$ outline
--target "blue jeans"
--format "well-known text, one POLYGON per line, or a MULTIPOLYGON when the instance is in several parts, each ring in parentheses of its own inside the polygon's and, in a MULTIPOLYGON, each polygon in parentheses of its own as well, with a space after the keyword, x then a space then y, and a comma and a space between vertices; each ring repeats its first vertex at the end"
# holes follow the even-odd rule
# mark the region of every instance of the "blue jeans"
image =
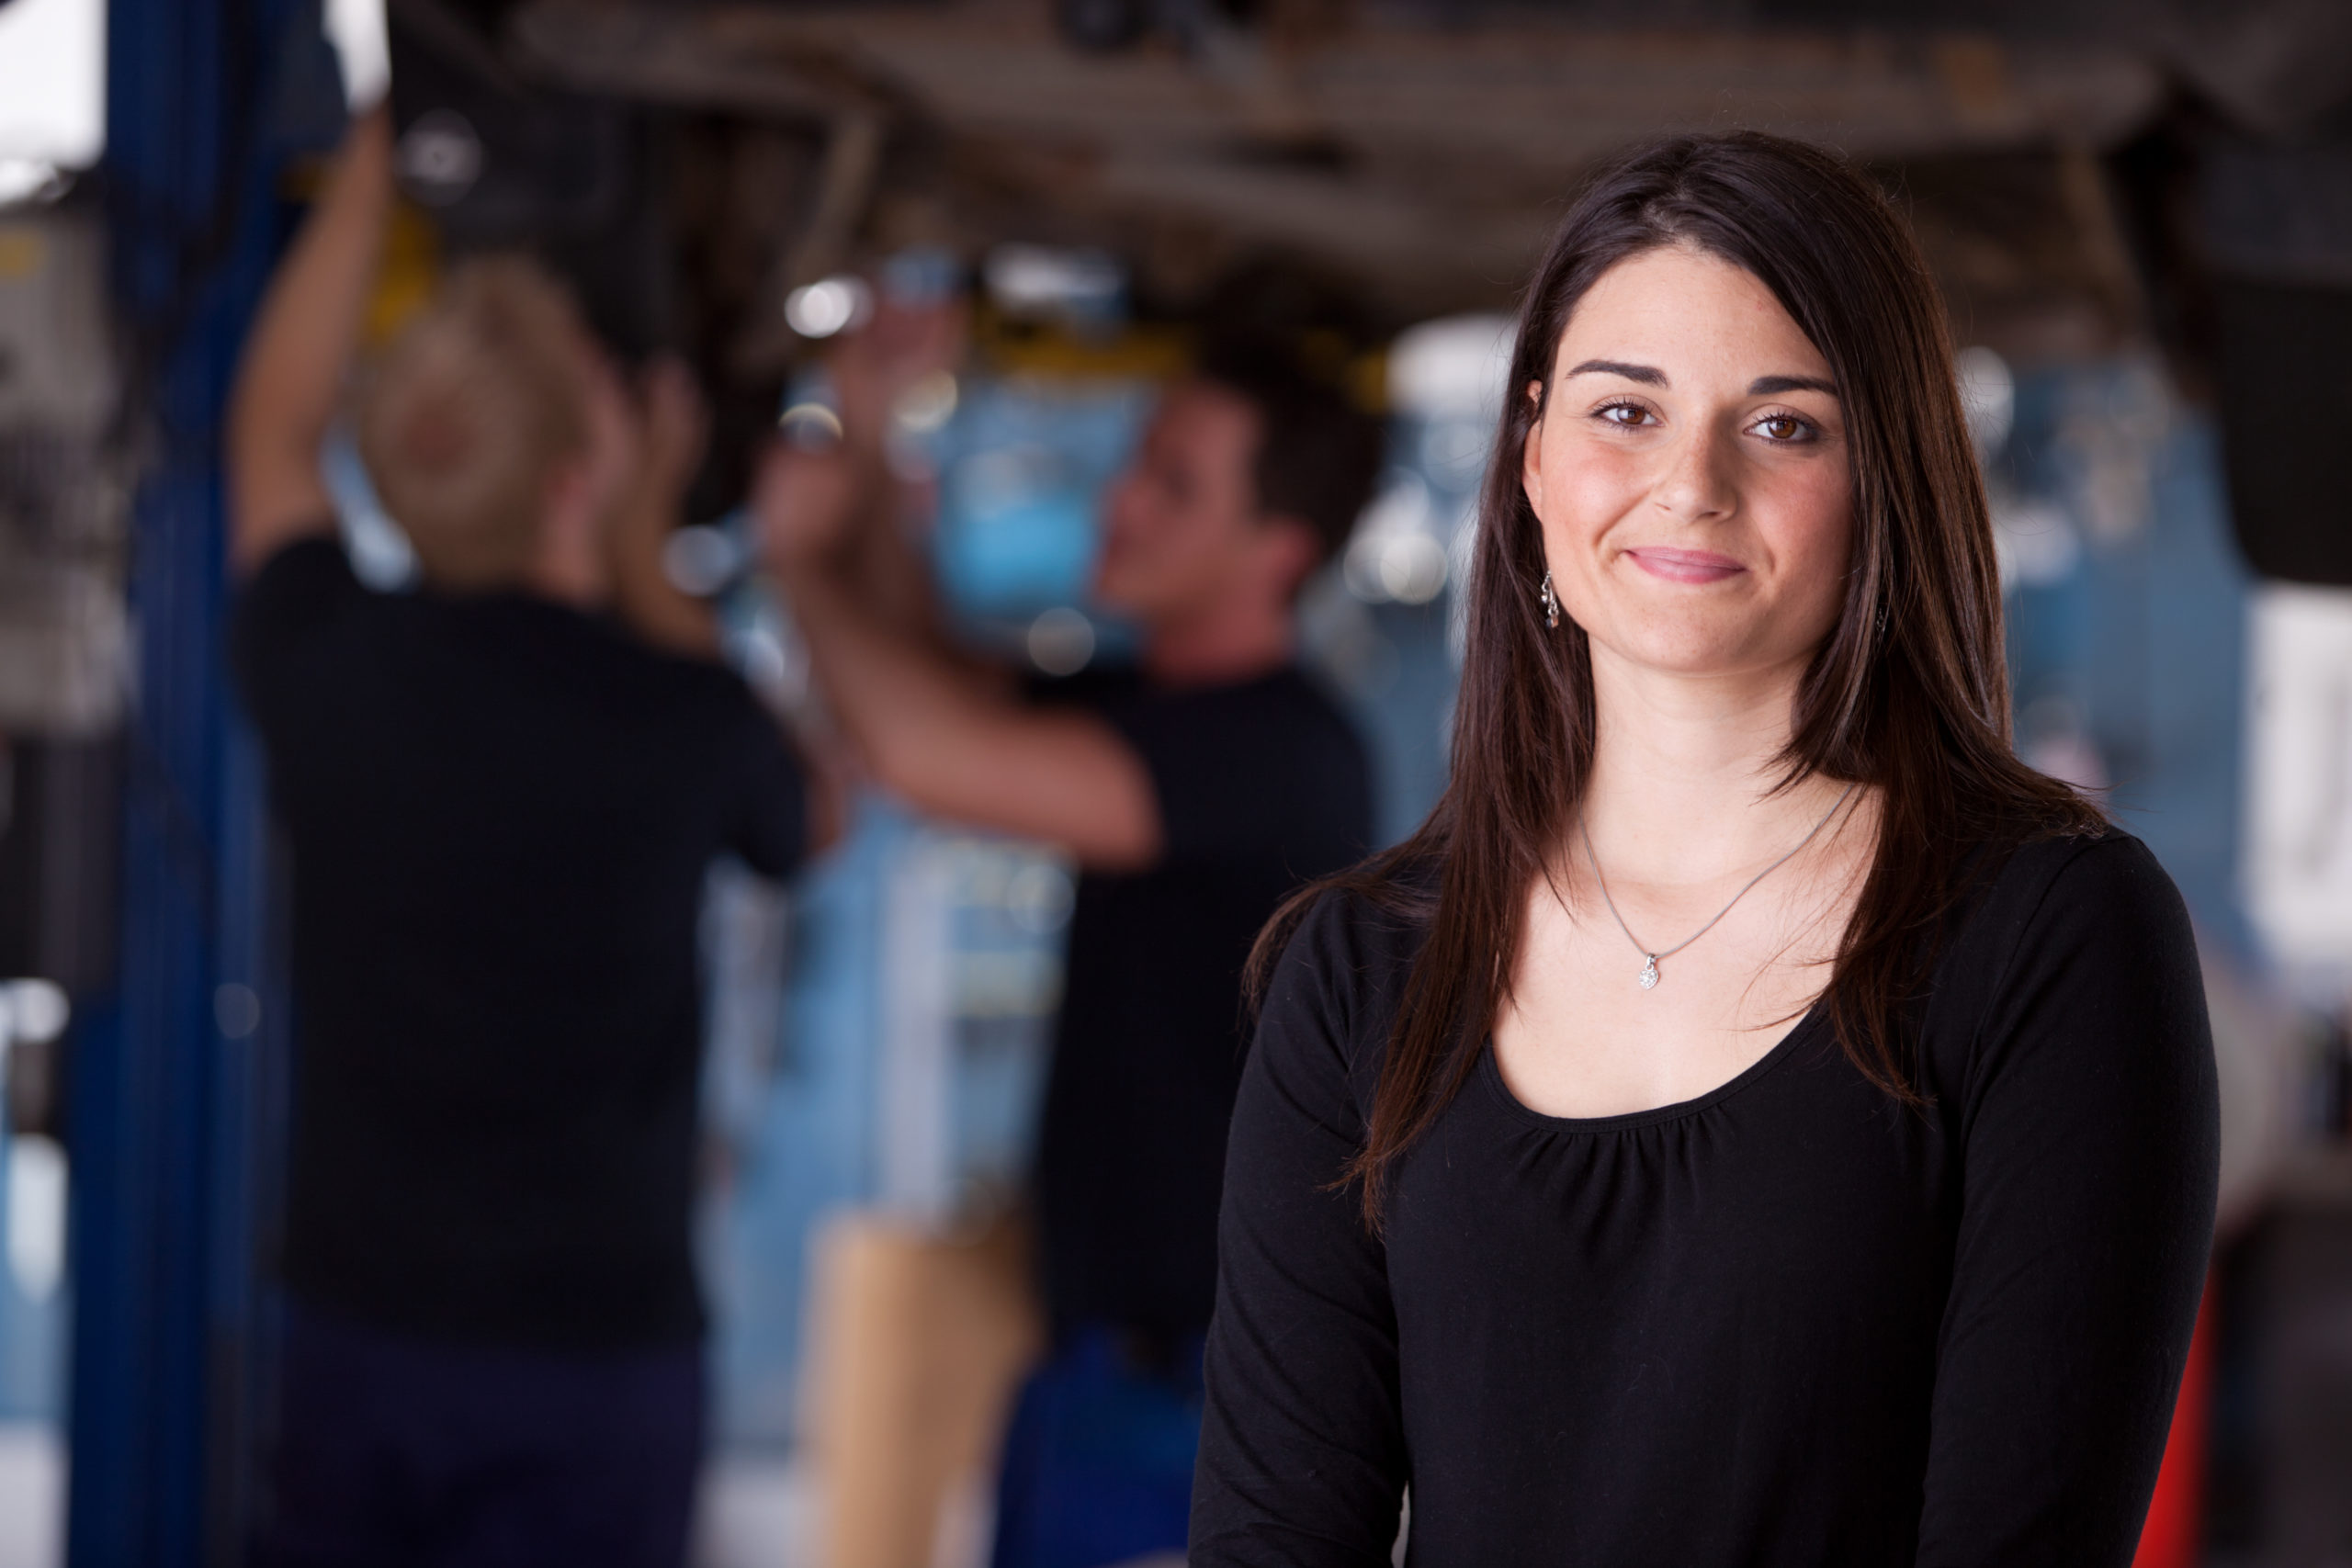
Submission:
POLYGON ((1193 1336, 1162 1357, 1138 1357, 1125 1335, 1100 1326, 1076 1335, 1032 1375, 1022 1391, 1005 1439, 992 1568, 1100 1568, 1153 1553, 1183 1551, 1203 1410, 1202 1337, 1193 1336))
POLYGON ((684 1560, 704 1438, 704 1372, 699 1344, 601 1355, 443 1344, 409 1338, 299 1307, 291 1311, 282 1361, 279 1429, 258 1560, 270 1568, 514 1568, 592 1563, 617 1568, 678 1568, 684 1560))

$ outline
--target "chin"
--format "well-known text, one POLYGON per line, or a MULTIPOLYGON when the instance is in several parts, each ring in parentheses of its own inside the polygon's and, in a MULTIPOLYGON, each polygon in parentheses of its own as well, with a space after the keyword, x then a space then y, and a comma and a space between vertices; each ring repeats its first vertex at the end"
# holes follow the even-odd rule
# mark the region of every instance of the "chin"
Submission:
POLYGON ((1663 673, 1691 677, 1723 677, 1770 669, 1787 661, 1765 655, 1745 628, 1683 626, 1640 628, 1614 644, 1619 655, 1636 667, 1663 673))

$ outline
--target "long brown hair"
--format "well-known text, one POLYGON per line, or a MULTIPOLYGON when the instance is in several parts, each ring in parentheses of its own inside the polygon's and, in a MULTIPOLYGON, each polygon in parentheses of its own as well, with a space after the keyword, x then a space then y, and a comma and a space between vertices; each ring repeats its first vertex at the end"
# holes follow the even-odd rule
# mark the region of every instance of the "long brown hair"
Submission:
POLYGON ((1932 932, 1956 900, 1969 849, 1986 840, 2098 831, 2101 813, 2075 791, 2024 766, 2011 750, 2000 592, 1983 483, 1968 439, 1941 304, 1913 240, 1883 195, 1833 152, 1773 136, 1743 132, 1672 139, 1632 153, 1598 175, 1563 219, 1523 298, 1498 427, 1481 496, 1448 787, 1424 824, 1401 845, 1291 898, 1261 934, 1250 963, 1255 995, 1310 902, 1337 886, 1428 924, 1391 1029, 1363 1146, 1348 1170, 1375 1226, 1391 1169, 1458 1093, 1510 989, 1528 890, 1562 844, 1590 774, 1595 728, 1589 640, 1572 620, 1548 630, 1536 594, 1546 567, 1540 526, 1521 485, 1521 455, 1548 395, 1555 349, 1582 295, 1613 265, 1658 246, 1692 245, 1747 269, 1766 285, 1833 367, 1849 434, 1855 536, 1842 616, 1804 674, 1782 766, 1784 785, 1814 775, 1875 785, 1883 795, 1878 841, 1861 896, 1840 941, 1824 1001, 1840 1046, 1858 1070, 1900 1101, 1919 1102, 1900 1019, 1933 963, 1932 932))

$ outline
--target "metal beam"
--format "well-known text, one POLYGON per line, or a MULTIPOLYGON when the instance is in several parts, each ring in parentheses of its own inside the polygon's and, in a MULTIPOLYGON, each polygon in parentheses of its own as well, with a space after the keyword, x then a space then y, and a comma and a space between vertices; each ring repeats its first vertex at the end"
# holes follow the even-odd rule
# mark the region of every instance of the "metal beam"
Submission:
POLYGON ((266 842, 258 766, 230 704, 220 662, 226 595, 218 432, 240 342, 288 226, 277 183, 295 128, 334 82, 314 0, 109 0, 106 176, 112 231, 112 284, 133 348, 133 392, 150 456, 135 505, 129 595, 137 650, 127 740, 120 973, 113 996, 85 1000, 72 1105, 74 1319, 67 1557, 74 1565, 194 1564, 243 1560, 264 1302, 256 1284, 257 1232, 277 1141, 266 1066, 285 1010, 266 1008, 263 1028, 224 1039, 215 1001, 224 984, 276 993, 267 977, 266 842))

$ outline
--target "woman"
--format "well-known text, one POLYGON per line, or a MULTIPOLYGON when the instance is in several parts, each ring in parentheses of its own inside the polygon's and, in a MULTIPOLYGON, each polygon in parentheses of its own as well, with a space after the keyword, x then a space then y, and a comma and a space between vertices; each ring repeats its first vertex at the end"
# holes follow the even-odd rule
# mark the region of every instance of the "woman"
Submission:
POLYGON ((1195 1564, 1385 1564, 1408 1487, 1414 1565, 2124 1564, 2132 1557, 2197 1306, 2215 1192, 2215 1089, 2201 989, 2181 902, 2143 847, 2011 753, 1993 545, 1939 305, 1917 252, 1884 199, 1832 154, 1749 133, 1669 141, 1605 173, 1567 215, 1526 298, 1484 503, 1450 790, 1418 835, 1297 904, 1260 945, 1281 945, 1231 1134, 1192 1559, 1195 1564))

